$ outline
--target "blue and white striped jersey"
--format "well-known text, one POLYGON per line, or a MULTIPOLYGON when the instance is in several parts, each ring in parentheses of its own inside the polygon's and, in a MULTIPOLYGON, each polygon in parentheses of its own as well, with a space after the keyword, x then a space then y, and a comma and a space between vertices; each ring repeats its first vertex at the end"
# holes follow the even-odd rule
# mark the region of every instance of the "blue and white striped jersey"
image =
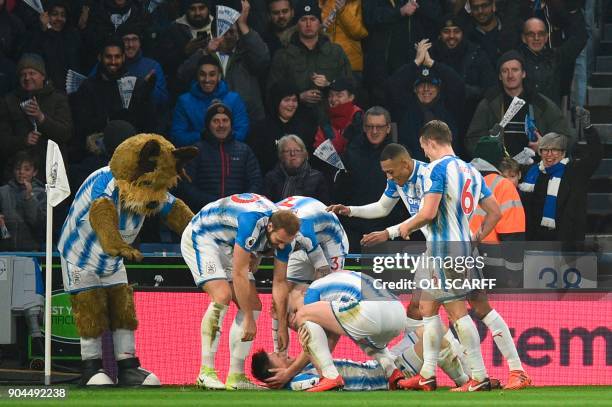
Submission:
POLYGON ((411 216, 413 216, 418 212, 423 194, 423 187, 424 179, 427 175, 427 164, 418 160, 413 160, 414 166, 412 173, 408 180, 401 187, 392 179, 387 180, 387 186, 384 192, 385 195, 390 198, 396 200, 401 198, 411 216))
MULTIPOLYGON (((99 198, 107 198, 113 201, 117 209, 119 224, 119 231, 124 241, 129 244, 133 242, 140 230, 144 221, 144 216, 131 212, 121 206, 119 196, 119 190, 108 166, 95 171, 86 179, 77 192, 61 231, 58 247, 60 254, 65 261, 81 268, 93 267, 99 273, 119 270, 123 262, 123 258, 108 255, 104 253, 96 234, 93 230, 89 220, 89 210, 93 201, 99 198)), ((166 201, 162 205, 161 213, 164 217, 169 213, 176 198, 168 192, 166 201)))
MULTIPOLYGON (((358 362, 346 359, 334 359, 334 364, 345 382, 344 391, 363 391, 384 390, 388 389, 388 380, 383 369, 377 361, 372 360, 364 362, 358 362)), ((289 389, 297 391, 306 390, 317 385, 320 379, 316 369, 312 364, 308 364, 302 371, 292 378, 285 387, 289 389)))
MULTIPOLYGON (((269 247, 266 231, 266 226, 272 213, 277 210, 276 206, 265 197, 252 193, 244 193, 226 197, 210 203, 200 210, 194 217, 191 222, 193 233, 195 237, 213 240, 217 244, 233 247, 236 243, 246 251, 256 253, 266 251, 269 247)), ((283 250, 276 250, 275 257, 283 262, 287 262, 292 246, 287 244, 283 250)))
POLYGON ((300 220, 300 231, 296 237, 296 242, 308 253, 312 252, 319 245, 333 244, 334 246, 339 247, 340 255, 346 256, 348 253, 348 239, 344 230, 339 220, 335 214, 326 211, 326 206, 316 199, 308 197, 298 196, 291 196, 275 204, 279 209, 290 210, 296 214, 300 220))
POLYGON ((366 274, 358 272, 348 271, 339 271, 328 275, 313 282, 308 288, 304 297, 304 305, 320 301, 325 301, 329 302, 336 301, 348 303, 352 303, 362 301, 392 301, 398 299, 392 294, 384 289, 376 289, 374 283, 374 279, 366 274))
POLYGON ((471 165, 454 156, 445 156, 433 162, 428 165, 428 175, 424 180, 424 194, 435 193, 442 195, 438 213, 434 220, 426 226, 427 236, 428 241, 453 242, 467 242, 471 241, 469 221, 480 201, 490 196, 491 193, 480 173, 471 165))

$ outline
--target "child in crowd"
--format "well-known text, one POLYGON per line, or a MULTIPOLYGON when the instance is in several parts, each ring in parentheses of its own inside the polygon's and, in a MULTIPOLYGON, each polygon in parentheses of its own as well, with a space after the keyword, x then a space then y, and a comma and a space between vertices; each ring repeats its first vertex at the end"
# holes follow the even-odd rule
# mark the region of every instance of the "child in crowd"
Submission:
POLYGON ((504 157, 499 164, 498 168, 502 176, 510 180, 517 188, 521 176, 521 172, 519 163, 512 158, 508 157, 504 157))

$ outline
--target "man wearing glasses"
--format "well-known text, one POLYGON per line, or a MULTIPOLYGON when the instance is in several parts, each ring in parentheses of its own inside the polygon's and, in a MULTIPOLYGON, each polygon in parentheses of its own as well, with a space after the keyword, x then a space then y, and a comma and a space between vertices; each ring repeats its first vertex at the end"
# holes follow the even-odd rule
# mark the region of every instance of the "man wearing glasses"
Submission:
POLYGON ((523 24, 522 43, 519 49, 525 60, 525 70, 536 91, 551 99, 557 106, 561 106, 562 88, 562 72, 572 69, 576 59, 588 40, 582 13, 576 12, 567 12, 568 20, 568 25, 565 31, 567 38, 560 47, 552 48, 548 46, 549 33, 545 22, 538 18, 530 18, 523 24))

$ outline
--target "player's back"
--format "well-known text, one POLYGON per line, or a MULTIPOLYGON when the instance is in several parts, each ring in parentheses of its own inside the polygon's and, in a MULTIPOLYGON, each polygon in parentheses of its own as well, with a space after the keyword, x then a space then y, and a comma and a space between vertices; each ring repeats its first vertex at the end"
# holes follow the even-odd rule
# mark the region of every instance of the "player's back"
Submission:
POLYGON ((318 301, 326 301, 330 302, 334 301, 347 302, 371 301, 380 300, 391 301, 397 299, 385 289, 377 289, 372 278, 366 274, 350 271, 339 271, 328 275, 313 282, 309 287, 305 295, 304 302, 306 304, 318 301))
POLYGON ((348 242, 345 231, 336 215, 331 212, 326 211, 326 206, 315 198, 299 196, 291 196, 277 203, 276 206, 280 209, 292 210, 301 221, 300 233, 305 237, 321 244, 331 241, 346 248, 344 252, 348 253, 348 242))
POLYGON ((427 236, 430 241, 463 242, 471 240, 469 221, 481 197, 484 182, 481 174, 471 165, 454 156, 446 156, 429 164, 428 169, 428 176, 425 180, 425 193, 440 193, 442 196, 436 218, 427 227, 427 236))
POLYGON ((255 222, 259 219, 270 216, 276 208, 274 204, 265 197, 252 193, 243 193, 229 196, 210 203, 203 207, 194 217, 191 222, 194 232, 201 235, 205 234, 219 243, 223 243, 233 245, 240 225, 244 226, 255 222))

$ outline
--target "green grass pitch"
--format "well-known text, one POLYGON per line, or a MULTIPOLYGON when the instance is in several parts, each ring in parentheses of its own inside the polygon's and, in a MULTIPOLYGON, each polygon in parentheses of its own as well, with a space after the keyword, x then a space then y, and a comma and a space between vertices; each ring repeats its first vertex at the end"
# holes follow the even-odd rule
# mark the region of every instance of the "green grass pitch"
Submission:
POLYGON ((68 387, 66 399, 8 399, 7 387, 0 387, 0 405, 5 406, 39 405, 46 406, 102 406, 106 407, 131 406, 159 407, 166 406, 252 406, 289 407, 312 406, 320 407, 363 406, 442 406, 446 407, 465 406, 499 406, 503 405, 516 406, 612 406, 612 386, 576 386, 572 387, 536 387, 518 391, 497 391, 466 394, 449 393, 445 388, 432 393, 400 391, 394 392, 383 391, 373 392, 332 392, 311 394, 302 392, 278 391, 237 391, 233 392, 221 391, 216 392, 200 390, 194 387, 164 387, 160 389, 102 389, 86 390, 75 387, 68 387))

